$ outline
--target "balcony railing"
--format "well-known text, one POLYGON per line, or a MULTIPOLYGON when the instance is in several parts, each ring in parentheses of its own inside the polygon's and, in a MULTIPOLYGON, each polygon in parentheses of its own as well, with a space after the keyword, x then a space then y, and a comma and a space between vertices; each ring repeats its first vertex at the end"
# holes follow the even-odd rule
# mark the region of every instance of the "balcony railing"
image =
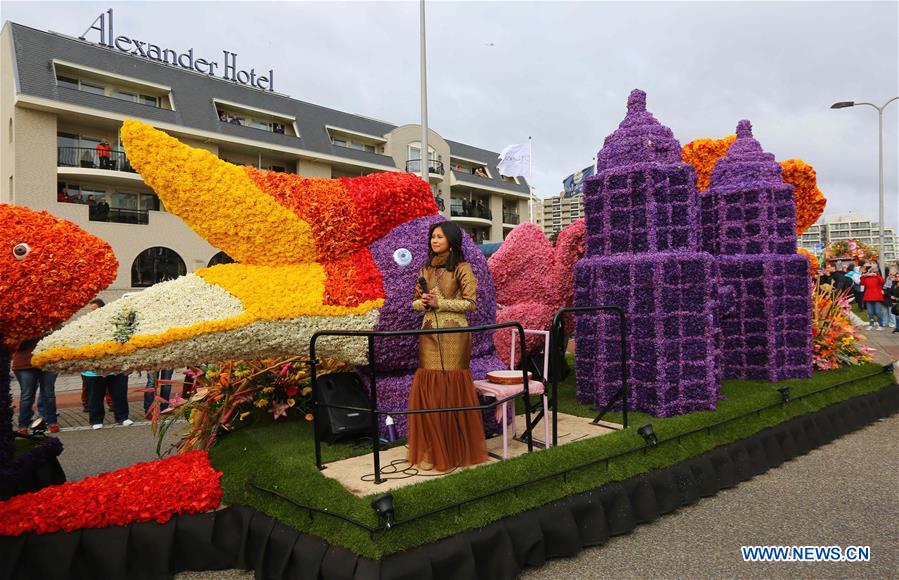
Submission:
MULTIPOLYGON (((428 168, 430 174, 444 175, 445 173, 443 161, 429 160, 429 164, 428 168)), ((406 173, 421 173, 421 159, 414 159, 406 161, 406 173)))
POLYGON ((58 166, 65 167, 72 167, 93 168, 134 173, 137 173, 131 166, 123 151, 112 150, 108 156, 100 156, 95 148, 79 147, 68 147, 60 146, 58 149, 58 166))
POLYGON ((515 225, 519 224, 520 216, 516 213, 503 212, 503 223, 510 224, 515 224, 515 225))
POLYGON ((463 206, 459 204, 451 204, 451 217, 469 217, 492 220, 492 213, 488 208, 473 206, 475 207, 463 206))
POLYGON ((147 225, 149 222, 149 211, 141 210, 118 208, 109 208, 105 211, 94 206, 89 208, 89 220, 94 221, 147 225))

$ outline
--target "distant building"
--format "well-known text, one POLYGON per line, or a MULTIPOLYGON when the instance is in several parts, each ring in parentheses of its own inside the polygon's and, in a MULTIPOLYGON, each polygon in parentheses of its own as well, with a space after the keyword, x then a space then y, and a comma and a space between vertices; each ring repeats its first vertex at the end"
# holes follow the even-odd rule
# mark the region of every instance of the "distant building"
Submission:
POLYGON ((543 200, 543 227, 544 233, 548 236, 556 235, 569 224, 578 219, 584 216, 584 194, 582 193, 569 197, 565 197, 565 193, 563 192, 556 196, 543 200))
MULTIPOLYGON (((856 240, 875 247, 879 247, 879 222, 869 220, 864 214, 853 212, 846 214, 823 216, 804 233, 800 236, 797 242, 798 247, 804 248, 814 253, 821 253, 823 246, 830 242, 845 240, 856 240)), ((884 262, 893 263, 897 261, 897 241, 892 227, 884 227, 884 262)))

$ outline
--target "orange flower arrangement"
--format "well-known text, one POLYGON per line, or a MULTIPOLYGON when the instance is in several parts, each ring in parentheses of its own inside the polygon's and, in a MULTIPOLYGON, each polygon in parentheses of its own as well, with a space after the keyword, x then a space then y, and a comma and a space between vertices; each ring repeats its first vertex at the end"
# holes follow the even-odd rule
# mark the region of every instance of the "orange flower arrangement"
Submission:
MULTIPOLYGON (((796 209, 796 228, 797 236, 805 232, 822 214, 826 204, 826 200, 816 183, 816 173, 813 167, 798 159, 790 159, 779 163, 782 168, 782 181, 794 186, 796 209)), ((697 177, 697 187, 700 192, 709 189, 711 175, 715 165, 720 158, 726 155, 731 145, 736 140, 736 135, 730 135, 722 139, 703 138, 688 143, 682 147, 682 160, 694 167, 697 177)))
POLYGON ((801 160, 795 159, 789 159, 779 163, 782 169, 782 180, 794 186, 795 190, 794 195, 796 202, 796 227, 797 235, 804 233, 822 214, 825 208, 826 200, 816 183, 816 173, 813 167, 801 160))
POLYGON ((23 339, 41 336, 66 320, 115 279, 118 263, 109 244, 82 230, 73 223, 57 218, 46 212, 35 212, 24 207, 0 204, 0 233, 3 243, 0 249, 0 332, 9 347, 23 339))
POLYGON ((722 139, 713 139, 707 138, 695 140, 683 146, 682 151, 682 160, 694 167, 697 177, 697 187, 700 192, 709 188, 712 171, 717 161, 726 154, 732 143, 737 139, 734 133, 722 139))

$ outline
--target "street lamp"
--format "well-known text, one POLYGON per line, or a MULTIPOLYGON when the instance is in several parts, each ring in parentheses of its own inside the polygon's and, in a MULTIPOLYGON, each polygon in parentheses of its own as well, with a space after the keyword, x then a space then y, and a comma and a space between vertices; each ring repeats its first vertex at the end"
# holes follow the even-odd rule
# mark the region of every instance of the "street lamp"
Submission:
POLYGON ((430 184, 429 175, 429 148, 428 144, 427 89, 426 41, 425 22, 425 0, 420 0, 420 85, 421 107, 421 126, 422 134, 420 146, 420 172, 422 180, 430 184))
POLYGON ((835 103, 831 105, 831 109, 840 109, 852 107, 858 105, 865 105, 873 107, 878 111, 879 133, 879 140, 878 144, 879 152, 879 243, 878 266, 882 274, 884 271, 884 170, 883 147, 883 110, 893 101, 899 100, 899 95, 887 101, 879 107, 871 103, 865 102, 844 101, 835 103))

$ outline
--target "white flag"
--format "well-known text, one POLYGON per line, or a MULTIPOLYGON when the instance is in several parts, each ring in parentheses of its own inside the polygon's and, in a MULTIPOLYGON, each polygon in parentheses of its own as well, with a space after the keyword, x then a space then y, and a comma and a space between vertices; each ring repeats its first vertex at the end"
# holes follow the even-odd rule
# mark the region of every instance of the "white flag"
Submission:
POLYGON ((499 157, 500 161, 497 168, 502 176, 513 177, 529 177, 530 170, 531 154, 530 142, 523 144, 517 144, 508 146, 503 149, 499 157))

